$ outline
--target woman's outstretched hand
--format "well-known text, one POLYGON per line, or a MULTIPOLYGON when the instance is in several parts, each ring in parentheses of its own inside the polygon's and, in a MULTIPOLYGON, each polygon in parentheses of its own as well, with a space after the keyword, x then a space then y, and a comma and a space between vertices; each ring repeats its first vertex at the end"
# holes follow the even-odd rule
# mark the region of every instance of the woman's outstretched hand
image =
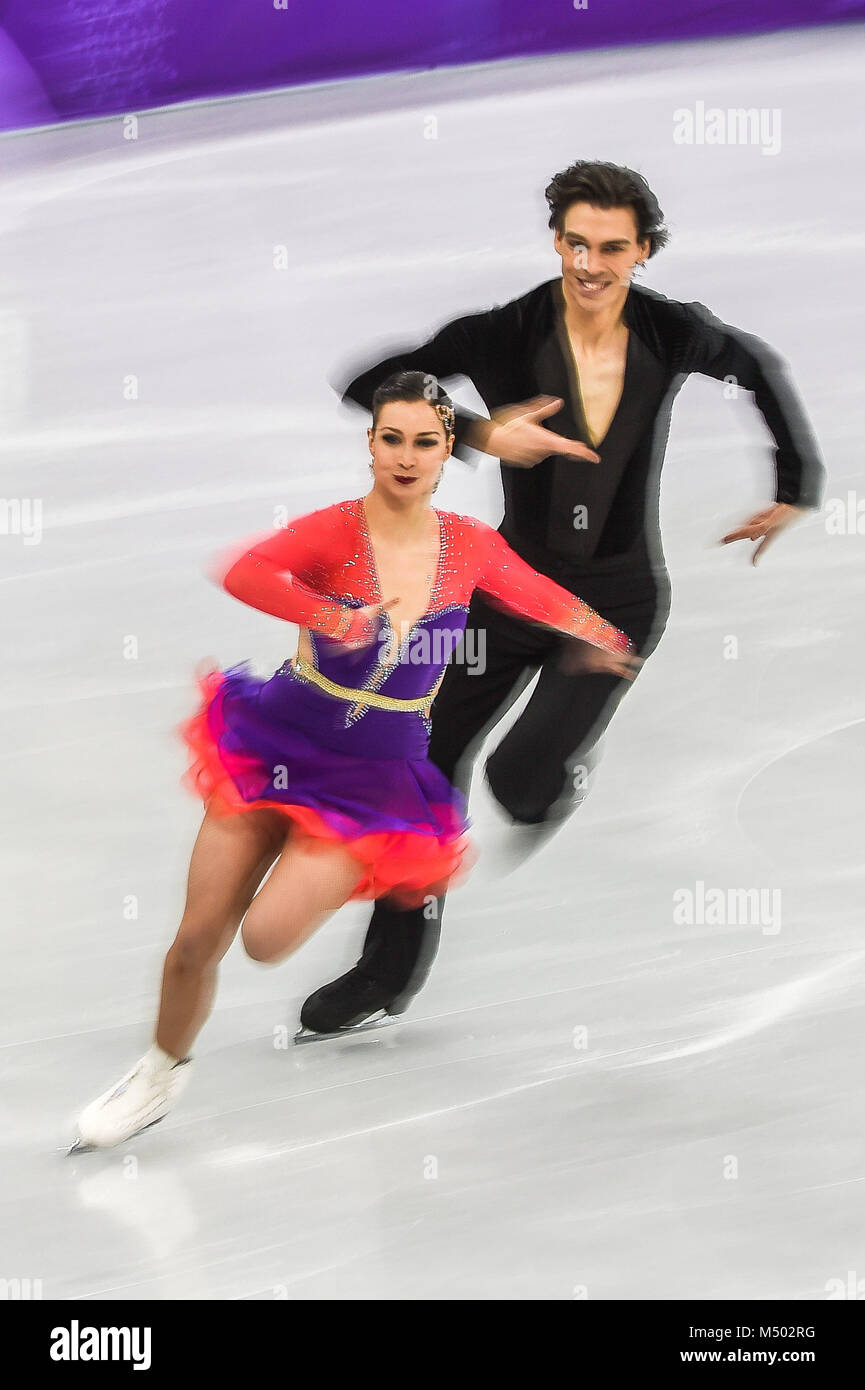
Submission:
POLYGON ((561 455, 599 463, 599 455, 582 443, 567 438, 545 428, 541 422, 562 409, 563 400, 546 395, 540 395, 527 401, 493 411, 489 421, 481 420, 473 422, 466 441, 471 446, 499 458, 503 463, 530 468, 552 455, 561 455))
POLYGON ((601 648, 584 640, 575 638, 564 638, 558 666, 567 675, 590 674, 612 674, 629 680, 633 680, 643 663, 641 658, 634 653, 621 651, 613 652, 601 648))

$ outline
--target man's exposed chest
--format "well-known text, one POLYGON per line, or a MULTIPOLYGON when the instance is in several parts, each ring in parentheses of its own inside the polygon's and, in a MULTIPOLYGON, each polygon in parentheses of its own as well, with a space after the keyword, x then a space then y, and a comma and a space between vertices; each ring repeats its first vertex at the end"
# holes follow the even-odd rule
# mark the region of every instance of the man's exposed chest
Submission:
POLYGON ((567 364, 573 374, 572 395, 582 415, 589 443, 597 447, 607 435, 623 395, 628 351, 628 331, 625 327, 608 343, 597 349, 589 350, 566 326, 565 334, 570 360, 567 364))

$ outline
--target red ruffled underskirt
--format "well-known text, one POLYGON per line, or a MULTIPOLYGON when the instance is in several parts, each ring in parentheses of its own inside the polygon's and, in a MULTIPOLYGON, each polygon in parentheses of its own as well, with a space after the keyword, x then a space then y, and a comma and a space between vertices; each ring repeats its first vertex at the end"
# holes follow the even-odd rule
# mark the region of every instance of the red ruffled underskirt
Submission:
MULTIPOLYGON (((291 824, 293 839, 301 839, 307 851, 323 851, 338 846, 348 851, 358 862, 359 879, 348 900, 366 900, 387 897, 401 907, 417 907, 463 881, 476 857, 467 834, 449 840, 408 832, 361 833, 350 837, 339 832, 314 808, 263 797, 252 801, 244 800, 223 761, 208 722, 208 710, 224 679, 222 672, 211 670, 196 677, 203 702, 195 715, 178 726, 177 732, 186 744, 192 760, 182 779, 184 787, 204 801, 208 810, 221 817, 270 808, 291 824)), ((249 757, 250 768, 258 765, 258 759, 249 757)))

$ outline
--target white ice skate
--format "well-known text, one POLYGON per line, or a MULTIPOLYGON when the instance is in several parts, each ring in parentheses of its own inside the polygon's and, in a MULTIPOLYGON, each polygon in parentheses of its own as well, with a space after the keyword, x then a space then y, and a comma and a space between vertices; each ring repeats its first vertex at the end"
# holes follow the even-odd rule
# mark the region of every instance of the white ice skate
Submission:
POLYGON ((78 1137, 69 1150, 70 1154, 101 1148, 110 1148, 129 1139, 163 1119, 189 1080, 191 1069, 191 1058, 179 1061, 154 1045, 117 1084, 85 1108, 77 1120, 78 1137))

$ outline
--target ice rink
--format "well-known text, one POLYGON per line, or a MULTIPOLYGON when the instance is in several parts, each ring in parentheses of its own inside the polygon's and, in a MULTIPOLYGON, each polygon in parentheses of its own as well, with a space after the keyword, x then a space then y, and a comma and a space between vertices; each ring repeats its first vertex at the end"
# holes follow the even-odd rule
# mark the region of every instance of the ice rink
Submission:
MULTIPOLYGON (((0 433, 5 499, 22 499, 21 524, 3 533, 3 746, 0 1277, 41 1279, 45 1299, 822 1299, 865 1284, 863 1113, 863 609, 862 325, 861 30, 854 28, 598 53, 363 80, 142 114, 135 133, 118 118, 7 136, 0 143, 0 433), (773 497, 768 436, 749 399, 692 377, 677 403, 662 487, 662 520, 674 602, 667 633, 612 723, 587 802, 543 850, 503 878, 500 823, 478 779, 472 806, 481 858, 472 880, 449 899, 440 956, 427 987, 395 1028, 298 1049, 290 1041, 305 993, 349 967, 359 950, 368 909, 351 904, 286 965, 269 970, 231 948, 186 1099, 163 1124, 114 1152, 65 1157, 74 1115, 149 1045, 163 955, 175 932, 201 806, 179 785, 186 758, 174 728, 195 708, 194 666, 250 659, 266 675, 294 651, 295 631, 230 599, 205 577, 212 555, 271 526, 276 505, 294 515, 368 490, 364 417, 342 408, 328 383, 344 361, 520 293, 558 273, 542 192, 550 175, 580 156, 636 166, 656 189, 673 235, 644 282, 769 340, 789 361, 815 427, 844 519, 813 513, 752 568, 747 545, 718 547, 718 538, 773 497), (697 105, 780 111, 780 148, 675 144, 674 112, 697 105)), ((496 464, 451 464, 435 504, 499 522, 502 496, 496 464)))

